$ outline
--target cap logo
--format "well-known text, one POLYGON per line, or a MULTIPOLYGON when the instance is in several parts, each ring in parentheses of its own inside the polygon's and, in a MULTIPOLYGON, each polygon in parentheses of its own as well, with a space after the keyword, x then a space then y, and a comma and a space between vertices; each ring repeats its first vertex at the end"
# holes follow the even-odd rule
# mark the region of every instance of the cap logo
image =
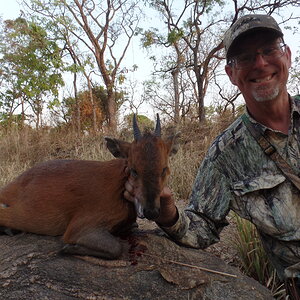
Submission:
POLYGON ((245 25, 254 21, 259 21, 261 20, 257 17, 250 17, 246 18, 243 20, 238 24, 236 24, 232 30, 233 32, 240 28, 241 27, 245 25))

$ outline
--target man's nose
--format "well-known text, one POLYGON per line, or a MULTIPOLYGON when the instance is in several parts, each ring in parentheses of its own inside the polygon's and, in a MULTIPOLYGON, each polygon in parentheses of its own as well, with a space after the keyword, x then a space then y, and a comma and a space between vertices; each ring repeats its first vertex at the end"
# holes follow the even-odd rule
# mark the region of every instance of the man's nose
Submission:
POLYGON ((254 60, 254 67, 261 67, 267 64, 268 64, 268 62, 264 56, 263 54, 258 52, 259 53, 256 53, 254 60))

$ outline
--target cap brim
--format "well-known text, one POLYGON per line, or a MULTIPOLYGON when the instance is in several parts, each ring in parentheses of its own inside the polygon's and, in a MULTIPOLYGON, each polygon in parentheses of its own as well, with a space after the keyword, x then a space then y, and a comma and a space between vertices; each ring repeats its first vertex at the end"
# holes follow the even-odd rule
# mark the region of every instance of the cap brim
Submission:
POLYGON ((279 37, 283 37, 283 33, 282 32, 277 30, 273 28, 260 27, 256 27, 254 28, 248 29, 248 30, 242 33, 235 38, 232 42, 230 46, 227 51, 226 56, 226 58, 229 58, 233 48, 234 48, 240 38, 244 37, 248 35, 257 31, 268 31, 276 34, 278 38, 279 37))

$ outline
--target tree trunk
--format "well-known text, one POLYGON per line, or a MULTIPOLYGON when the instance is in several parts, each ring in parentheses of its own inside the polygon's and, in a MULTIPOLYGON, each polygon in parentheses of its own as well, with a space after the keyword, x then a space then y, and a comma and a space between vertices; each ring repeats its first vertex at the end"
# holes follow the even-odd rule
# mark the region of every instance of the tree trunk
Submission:
POLYGON ((92 116, 93 128, 93 132, 96 133, 97 131, 97 118, 96 109, 95 100, 94 102, 92 87, 90 78, 87 76, 86 76, 88 84, 89 95, 92 106, 92 116))
POLYGON ((201 74, 199 73, 201 72, 200 68, 196 65, 194 67, 194 72, 196 77, 197 95, 198 113, 198 117, 199 123, 203 123, 205 120, 205 116, 204 99, 204 95, 203 88, 204 90, 203 83, 203 79, 201 74))
POLYGON ((21 123, 22 128, 24 128, 25 122, 25 118, 26 120, 25 115, 25 110, 24 99, 22 95, 21 100, 21 107, 22 121, 22 125, 21 123))
POLYGON ((79 135, 81 132, 81 116, 80 105, 78 97, 77 86, 77 74, 78 73, 74 72, 73 83, 74 90, 74 94, 76 110, 75 112, 76 116, 75 121, 76 119, 76 130, 79 135))
POLYGON ((116 132, 117 128, 116 112, 116 108, 115 97, 113 91, 111 87, 110 86, 107 90, 107 103, 108 119, 108 123, 109 127, 112 132, 116 132))
POLYGON ((178 81, 179 69, 177 66, 176 69, 170 74, 172 74, 174 90, 174 120, 175 124, 178 124, 180 120, 180 115, 179 100, 180 102, 179 95, 179 83, 178 81))

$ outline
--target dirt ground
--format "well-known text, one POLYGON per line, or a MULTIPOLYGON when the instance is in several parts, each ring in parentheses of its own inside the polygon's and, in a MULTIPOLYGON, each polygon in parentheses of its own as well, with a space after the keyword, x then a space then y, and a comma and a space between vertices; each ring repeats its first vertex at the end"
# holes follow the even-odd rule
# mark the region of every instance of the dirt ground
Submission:
MULTIPOLYGON (((220 242, 212 245, 205 250, 206 251, 212 253, 230 265, 237 267, 239 266, 239 261, 237 251, 235 248, 235 238, 237 233, 236 231, 236 227, 232 218, 228 217, 227 219, 229 223, 229 225, 225 227, 221 233, 220 238, 220 242)), ((137 223, 138 223, 140 229, 143 230, 154 229, 158 226, 154 223, 146 219, 138 219, 137 223)), ((183 209, 187 206, 188 202, 183 200, 180 200, 175 203, 179 209, 183 209)))

